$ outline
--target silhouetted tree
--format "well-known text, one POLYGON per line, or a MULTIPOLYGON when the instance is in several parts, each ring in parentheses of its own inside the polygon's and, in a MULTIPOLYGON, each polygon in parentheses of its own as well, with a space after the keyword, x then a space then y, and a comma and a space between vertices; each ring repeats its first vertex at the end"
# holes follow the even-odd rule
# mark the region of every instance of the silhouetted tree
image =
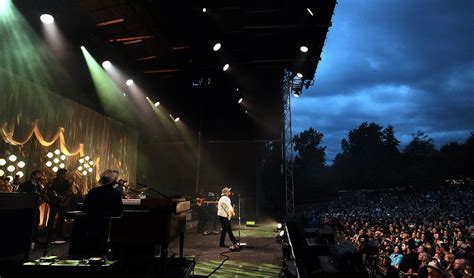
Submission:
POLYGON ((434 164, 434 156, 437 152, 432 140, 429 136, 419 130, 413 137, 412 141, 406 146, 403 152, 403 180, 405 185, 427 186, 432 185, 437 182, 439 182, 439 176, 433 170, 435 169, 434 164))

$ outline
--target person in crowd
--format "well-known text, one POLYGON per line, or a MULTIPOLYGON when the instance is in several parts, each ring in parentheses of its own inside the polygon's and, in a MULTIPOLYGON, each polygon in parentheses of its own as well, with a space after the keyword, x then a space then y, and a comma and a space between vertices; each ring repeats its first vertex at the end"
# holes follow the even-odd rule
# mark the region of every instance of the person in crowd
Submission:
POLYGON ((0 192, 12 192, 12 188, 9 183, 9 178, 7 177, 0 177, 0 192))
POLYGON ((123 211, 123 207, 121 193, 113 187, 117 182, 119 171, 108 169, 101 174, 98 187, 92 188, 86 196, 83 205, 83 209, 87 216, 87 231, 88 249, 91 255, 96 256, 102 256, 107 254, 108 250, 108 246, 107 242, 110 222, 110 217, 120 216, 123 211))
POLYGON ((47 187, 47 194, 49 202, 50 207, 50 211, 47 224, 48 232, 48 241, 54 236, 61 238, 63 234, 64 221, 72 195, 72 188, 71 184, 67 178, 67 169, 59 169, 56 174, 56 178, 53 179, 47 187))
POLYGON ((397 270, 399 267, 399 266, 403 259, 404 258, 402 252, 401 254, 401 250, 400 246, 396 245, 394 248, 394 252, 390 255, 391 263, 391 265, 395 267, 397 270))

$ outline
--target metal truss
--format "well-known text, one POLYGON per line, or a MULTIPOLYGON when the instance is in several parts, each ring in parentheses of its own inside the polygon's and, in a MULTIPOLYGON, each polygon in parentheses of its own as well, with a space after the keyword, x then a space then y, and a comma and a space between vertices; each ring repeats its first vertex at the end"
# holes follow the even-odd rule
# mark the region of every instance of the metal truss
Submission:
POLYGON ((286 202, 286 216, 289 218, 293 217, 295 213, 294 206, 295 201, 294 198, 294 188, 293 165, 293 145, 292 130, 291 107, 291 96, 294 89, 293 77, 294 77, 292 73, 286 70, 285 70, 284 74, 282 90, 283 104, 283 116, 284 126, 282 138, 283 166, 284 175, 286 192, 285 196, 286 202))

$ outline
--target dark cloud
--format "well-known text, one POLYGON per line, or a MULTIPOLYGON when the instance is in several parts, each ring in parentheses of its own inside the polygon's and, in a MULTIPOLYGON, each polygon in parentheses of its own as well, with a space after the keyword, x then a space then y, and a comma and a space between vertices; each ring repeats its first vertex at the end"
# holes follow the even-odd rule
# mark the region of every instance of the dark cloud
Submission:
POLYGON ((340 150, 340 140, 346 136, 349 130, 358 127, 363 121, 374 122, 386 126, 391 123, 395 128, 397 137, 405 144, 411 140, 411 136, 419 130, 423 131, 433 138, 438 146, 451 141, 464 141, 474 129, 474 27, 472 13, 474 9, 474 1, 469 0, 449 1, 340 1, 336 8, 333 25, 328 35, 321 62, 315 77, 315 86, 304 92, 301 98, 293 100, 293 125, 295 134, 312 126, 325 134, 324 142, 327 146, 328 157, 331 161, 340 150))

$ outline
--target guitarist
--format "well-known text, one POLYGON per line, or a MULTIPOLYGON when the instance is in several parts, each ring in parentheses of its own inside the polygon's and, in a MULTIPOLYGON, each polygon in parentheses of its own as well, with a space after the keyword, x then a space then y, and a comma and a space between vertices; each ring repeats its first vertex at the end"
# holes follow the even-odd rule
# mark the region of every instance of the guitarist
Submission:
POLYGON ((239 246, 233 234, 231 225, 230 221, 231 217, 235 215, 234 209, 231 204, 230 196, 232 195, 231 188, 226 187, 222 189, 222 193, 218 203, 218 209, 217 214, 222 227, 222 230, 219 245, 221 247, 226 247, 224 241, 225 243, 225 236, 227 232, 233 245, 228 248, 234 250, 238 250, 239 246))
POLYGON ((47 226, 49 234, 48 236, 50 240, 54 230, 57 237, 63 237, 63 224, 69 205, 72 194, 72 187, 70 182, 66 178, 67 169, 59 169, 57 173, 56 178, 52 180, 47 189, 47 194, 49 199, 50 211, 47 226), (57 221, 55 220, 57 215, 57 221))

